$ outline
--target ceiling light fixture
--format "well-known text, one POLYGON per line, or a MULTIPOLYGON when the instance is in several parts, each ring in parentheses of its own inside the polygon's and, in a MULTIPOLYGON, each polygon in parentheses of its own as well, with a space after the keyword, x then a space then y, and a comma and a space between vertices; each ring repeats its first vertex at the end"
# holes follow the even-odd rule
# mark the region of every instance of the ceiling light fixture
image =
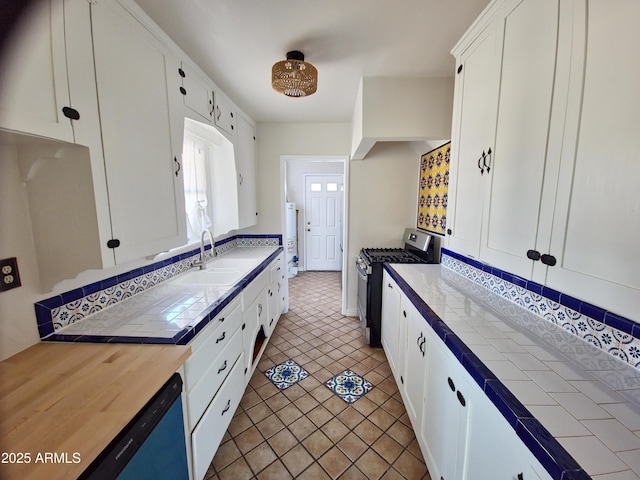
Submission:
POLYGON ((304 61, 304 54, 299 51, 291 51, 287 53, 286 60, 275 63, 272 68, 272 85, 273 89, 290 97, 301 97, 310 95, 316 92, 317 88, 317 69, 311 64, 304 61))

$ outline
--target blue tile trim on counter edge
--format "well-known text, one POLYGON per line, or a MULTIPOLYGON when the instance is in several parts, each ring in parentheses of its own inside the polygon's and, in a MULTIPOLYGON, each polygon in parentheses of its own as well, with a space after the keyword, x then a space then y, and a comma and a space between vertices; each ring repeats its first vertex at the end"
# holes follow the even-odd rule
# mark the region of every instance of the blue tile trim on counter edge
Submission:
POLYGON ((384 268, 390 275, 435 332, 441 339, 504 417, 522 441, 548 472, 554 480, 587 480, 591 478, 559 443, 497 377, 429 307, 424 301, 389 264, 384 264, 384 268))
POLYGON ((636 338, 640 339, 640 324, 599 307, 580 300, 573 297, 532 281, 521 278, 499 269, 470 258, 448 249, 442 248, 442 255, 448 255, 453 258, 482 270, 502 279, 508 281, 537 294, 561 304, 609 326, 615 328, 636 338))
MULTIPOLYGON (((264 261, 245 276, 221 298, 209 307, 209 311, 202 320, 192 327, 186 327, 171 338, 120 336, 69 335, 55 333, 52 316, 52 310, 67 303, 116 285, 122 282, 162 268, 198 254, 199 249, 194 249, 154 263, 68 291, 58 295, 36 302, 34 306, 39 334, 42 341, 101 343, 163 344, 185 345, 201 330, 253 280, 275 258, 283 251, 281 234, 245 234, 234 236, 215 242, 216 248, 238 239, 277 239, 279 248, 264 261)), ((209 251, 212 247, 208 245, 204 248, 209 251)))

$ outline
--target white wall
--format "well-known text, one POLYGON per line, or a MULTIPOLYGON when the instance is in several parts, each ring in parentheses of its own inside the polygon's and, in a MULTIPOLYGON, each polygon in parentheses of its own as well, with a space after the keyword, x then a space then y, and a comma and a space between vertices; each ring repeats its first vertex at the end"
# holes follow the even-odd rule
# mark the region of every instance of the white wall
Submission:
POLYGON ((296 156, 335 155, 348 156, 351 139, 351 128, 349 123, 328 124, 322 123, 298 123, 294 124, 284 123, 265 123, 257 125, 257 183, 258 225, 245 230, 241 233, 280 233, 284 235, 284 207, 281 202, 284 197, 283 173, 281 169, 281 155, 288 155, 296 156))
MULTIPOLYGON (((347 314, 356 316, 357 312, 357 275, 355 269, 355 258, 362 247, 401 247, 404 228, 415 226, 417 207, 419 157, 408 142, 381 142, 375 145, 364 161, 350 161, 349 166, 347 193, 348 211, 347 226, 348 243, 345 250, 347 257, 347 314)), ((257 158, 259 223, 247 233, 284 233, 284 215, 282 201, 284 197, 283 173, 280 169, 280 155, 347 155, 351 146, 351 124, 257 124, 257 158)))
POLYGON ((0 231, 0 258, 17 257, 20 277, 22 286, 11 290, 0 293, 0 360, 5 358, 39 341, 34 305, 41 297, 39 293, 40 283, 36 259, 26 187, 22 181, 18 161, 17 147, 0 143, 0 217, 2 224, 0 231))
POLYGON ((349 238, 348 242, 347 311, 350 315, 357 315, 357 273, 355 269, 355 259, 361 248, 374 247, 403 247, 402 238, 405 228, 416 226, 417 205, 420 157, 408 142, 377 142, 364 160, 351 161, 349 177, 349 238))

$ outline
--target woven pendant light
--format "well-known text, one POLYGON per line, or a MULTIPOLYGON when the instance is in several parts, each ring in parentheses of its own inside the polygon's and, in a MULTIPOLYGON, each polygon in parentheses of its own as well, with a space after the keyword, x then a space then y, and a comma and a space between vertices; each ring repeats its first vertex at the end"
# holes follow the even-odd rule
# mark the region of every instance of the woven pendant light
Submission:
POLYGON ((301 97, 310 95, 316 92, 317 88, 317 69, 311 64, 304 61, 304 53, 297 51, 291 51, 287 53, 286 60, 275 63, 272 68, 272 85, 273 89, 290 97, 301 97))

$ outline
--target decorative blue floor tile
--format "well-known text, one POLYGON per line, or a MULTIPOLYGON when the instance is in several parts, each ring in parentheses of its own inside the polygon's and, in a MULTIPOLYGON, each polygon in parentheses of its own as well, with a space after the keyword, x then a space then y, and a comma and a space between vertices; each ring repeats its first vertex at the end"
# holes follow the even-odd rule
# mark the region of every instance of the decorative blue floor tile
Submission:
POLYGON ((363 396, 374 387, 374 386, 363 377, 350 370, 345 371, 336 375, 325 383, 326 386, 342 399, 351 404, 363 396))
POLYGON ((272 383, 282 390, 287 388, 295 384, 309 375, 302 367, 292 360, 288 360, 269 369, 264 372, 267 377, 272 383))

